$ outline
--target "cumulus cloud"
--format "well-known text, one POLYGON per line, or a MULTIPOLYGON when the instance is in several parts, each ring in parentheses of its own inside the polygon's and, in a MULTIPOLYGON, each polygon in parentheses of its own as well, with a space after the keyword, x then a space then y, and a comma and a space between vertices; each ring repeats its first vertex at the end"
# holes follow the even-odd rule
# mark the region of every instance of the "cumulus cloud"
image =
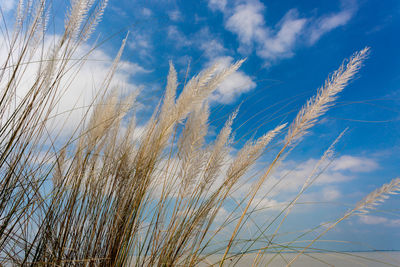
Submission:
MULTIPOLYGON (((237 71, 228 77, 219 85, 217 89, 211 97, 211 100, 216 101, 222 103, 230 103, 240 95, 253 89, 256 87, 256 83, 252 79, 251 77, 247 75, 242 71, 237 71)), ((218 63, 220 68, 225 68, 229 66, 229 65, 233 63, 233 58, 229 56, 221 57, 214 60, 213 63, 218 63)))
POLYGON ((264 5, 256 0, 252 2, 244 3, 239 5, 235 7, 233 14, 228 18, 225 24, 226 28, 237 35, 241 45, 251 46, 254 41, 264 38, 260 36, 264 36, 266 31, 264 18, 262 13, 264 9, 264 5))

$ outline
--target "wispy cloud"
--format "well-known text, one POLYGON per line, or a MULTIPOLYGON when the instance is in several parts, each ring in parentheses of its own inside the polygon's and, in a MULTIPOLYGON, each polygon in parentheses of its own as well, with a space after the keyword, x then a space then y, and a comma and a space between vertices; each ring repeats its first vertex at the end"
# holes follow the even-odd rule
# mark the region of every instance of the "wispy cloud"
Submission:
POLYGON ((225 10, 227 4, 227 0, 209 0, 208 5, 210 8, 210 9, 214 10, 218 10, 223 11, 225 10))
POLYGON ((332 170, 337 171, 341 171, 362 172, 369 172, 377 169, 379 165, 378 164, 375 160, 363 157, 357 157, 348 155, 344 155, 334 161, 333 165, 332 170))
POLYGON ((133 37, 129 40, 128 45, 131 49, 150 49, 152 48, 152 44, 151 40, 150 35, 144 33, 134 32, 133 35, 133 37))
MULTIPOLYGON (((345 155, 332 162, 322 173, 313 173, 319 175, 313 186, 318 191, 310 192, 306 191, 301 197, 302 201, 333 201, 342 198, 341 185, 356 179, 360 173, 376 170, 379 166, 375 160, 369 158, 345 155), (346 162, 350 162, 350 164, 343 164, 346 162)), ((268 201, 262 201, 260 205, 264 203, 269 205, 272 203, 280 203, 279 200, 285 199, 285 200, 293 198, 299 191, 302 187, 305 181, 312 173, 318 161, 317 159, 309 159, 305 161, 290 161, 282 162, 280 166, 275 171, 262 187, 259 192, 269 192, 267 196, 259 196, 258 199, 268 198, 268 201)), ((248 193, 251 186, 251 181, 240 186, 234 194, 238 198, 242 197, 248 193)))
POLYGON ((329 186, 324 188, 323 188, 322 192, 323 198, 324 200, 331 201, 338 199, 342 195, 340 191, 337 187, 333 187, 329 186))
POLYGON ((200 42, 199 48, 203 51, 205 56, 209 59, 214 59, 221 56, 226 54, 228 51, 224 46, 223 42, 218 38, 215 36, 213 36, 208 27, 204 27, 198 32, 194 38, 200 42))
POLYGON ((190 46, 192 43, 192 41, 188 38, 179 30, 177 26, 173 25, 169 25, 171 26, 168 26, 167 31, 168 38, 172 40, 175 44, 177 47, 190 46))
POLYGON ((218 2, 214 0, 209 0, 208 4, 209 8, 215 11, 219 10, 224 14, 225 20, 225 28, 236 35, 240 44, 238 48, 239 52, 247 54, 255 50, 257 55, 269 64, 280 59, 290 57, 294 55, 294 49, 299 45, 310 45, 314 44, 325 34, 332 30, 348 23, 353 16, 356 10, 356 6, 355 1, 348 0, 343 3, 340 11, 315 18, 309 18, 301 17, 296 9, 290 9, 276 25, 266 25, 265 13, 266 7, 258 0, 242 1, 232 7, 228 8, 225 2, 218 2))
POLYGON ((142 10, 142 14, 146 17, 148 17, 152 15, 154 13, 148 8, 143 8, 142 10))
POLYGON ((370 215, 361 215, 363 216, 359 216, 359 222, 370 225, 383 225, 391 227, 399 227, 400 225, 400 219, 390 219, 385 217, 370 215))
POLYGON ((134 75, 140 73, 140 74, 153 72, 151 71, 153 70, 149 70, 136 63, 131 62, 127 61, 121 61, 119 65, 119 70, 124 72, 128 74, 129 75, 134 75))
POLYGON ((310 27, 310 44, 313 44, 319 40, 323 35, 336 28, 346 25, 353 16, 356 10, 356 5, 348 6, 339 12, 323 16, 317 19, 310 27))
POLYGON ((171 11, 170 12, 169 10, 168 15, 170 19, 171 20, 175 22, 180 21, 183 19, 183 16, 181 12, 177 9, 171 11))
POLYGON ((133 30, 129 37, 127 44, 127 48, 128 48, 133 51, 136 56, 140 59, 142 63, 146 63, 146 64, 154 61, 155 60, 154 55, 154 48, 155 50, 153 39, 153 32, 151 31, 146 31, 139 29, 135 29, 137 30, 133 30))

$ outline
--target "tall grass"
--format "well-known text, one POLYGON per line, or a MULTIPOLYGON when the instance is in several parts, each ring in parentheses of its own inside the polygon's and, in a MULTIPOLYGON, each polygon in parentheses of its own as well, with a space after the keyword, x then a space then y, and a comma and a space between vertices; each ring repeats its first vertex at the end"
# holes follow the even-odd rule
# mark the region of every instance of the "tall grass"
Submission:
MULTIPOLYGON (((125 45, 125 39, 115 60, 76 130, 70 137, 49 133, 49 123, 57 115, 57 106, 62 96, 69 88, 72 70, 78 70, 87 63, 87 55, 76 59, 78 49, 88 40, 102 16, 108 1, 73 0, 66 16, 63 32, 50 46, 46 45, 46 29, 52 4, 41 0, 19 2, 12 32, 3 24, 4 45, 8 50, 7 58, 2 59, 0 71, 0 168, 1 172, 0 193, 0 264, 26 265, 177 266, 193 266, 205 261, 209 255, 221 255, 216 264, 222 266, 235 246, 244 245, 238 234, 255 211, 250 209, 255 197, 276 166, 294 149, 307 132, 334 103, 339 94, 357 73, 368 53, 368 47, 355 53, 338 68, 299 112, 292 123, 278 125, 256 140, 248 140, 232 160, 228 161, 229 152, 233 142, 232 126, 238 111, 233 112, 213 142, 206 142, 210 111, 207 100, 222 81, 238 70, 244 61, 238 61, 222 71, 216 64, 188 80, 178 96, 177 89, 179 84, 176 70, 171 62, 163 99, 144 128, 139 131, 133 114, 136 92, 122 100, 111 84, 125 45), (251 190, 237 205, 236 209, 243 208, 238 218, 229 217, 222 223, 216 219, 232 193, 258 159, 272 145, 280 147, 264 173, 254 180, 251 190), (29 88, 20 93, 32 64, 36 67, 34 76, 30 77, 29 88), (217 236, 227 230, 229 238, 216 245, 217 236)), ((399 180, 395 179, 369 195, 324 232, 326 232, 344 219, 361 212, 366 212, 388 195, 399 191, 399 180)), ((269 225, 247 240, 242 253, 257 251, 259 255, 278 245, 274 242, 278 229, 270 237, 268 245, 255 243, 269 229, 269 225)), ((299 193, 274 220, 282 218, 281 225, 299 197, 316 180, 309 177, 299 193)), ((331 156, 336 140, 320 160, 331 156)), ((320 236, 301 250, 293 249, 301 254, 317 240, 320 236)))

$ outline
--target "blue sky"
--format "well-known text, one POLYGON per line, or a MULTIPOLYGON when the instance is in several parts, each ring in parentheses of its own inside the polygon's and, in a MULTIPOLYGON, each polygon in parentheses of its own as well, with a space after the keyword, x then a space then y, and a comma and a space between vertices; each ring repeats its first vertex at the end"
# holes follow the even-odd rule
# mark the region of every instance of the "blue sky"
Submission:
MULTIPOLYGON (((350 128, 337 147, 337 158, 320 178, 319 182, 304 195, 302 202, 321 202, 314 205, 299 205, 288 219, 283 231, 299 230, 311 227, 318 223, 336 219, 349 207, 375 188, 400 175, 400 51, 400 2, 396 0, 295 1, 223 0, 177 1, 173 0, 161 1, 155 0, 143 1, 121 0, 110 2, 92 42, 112 37, 104 43, 92 57, 110 62, 126 33, 130 31, 123 57, 122 67, 117 75, 117 83, 127 90, 142 89, 139 97, 138 118, 143 124, 161 97, 166 81, 169 59, 175 64, 182 84, 188 71, 189 77, 217 61, 224 65, 243 58, 248 58, 240 70, 219 87, 218 91, 211 97, 211 128, 216 132, 228 115, 241 103, 240 114, 235 122, 237 149, 250 137, 257 137, 283 121, 290 122, 303 104, 323 83, 328 74, 336 69, 346 57, 366 46, 371 47, 371 54, 356 78, 341 95, 337 103, 311 131, 305 139, 282 164, 271 179, 271 183, 289 171, 290 175, 280 188, 280 193, 265 199, 259 198, 260 203, 267 206, 271 204, 278 205, 296 191, 322 153, 345 128, 350 128)), ((394 196, 375 212, 363 217, 355 217, 343 223, 325 237, 329 239, 354 241, 358 244, 324 244, 327 248, 360 250, 377 249, 400 249, 400 197, 394 196)), ((82 72, 94 78, 103 72, 108 63, 94 63, 82 72)), ((3 11, 11 14, 15 5, 14 1, 0 0, 3 11)), ((64 5, 54 5, 56 19, 63 20, 64 5)), ((261 170, 270 158, 267 153, 253 171, 261 170)), ((247 190, 245 186, 236 192, 238 198, 247 190)), ((261 213, 257 222, 263 222, 267 215, 261 213)), ((71 93, 79 96, 81 86, 71 93)))

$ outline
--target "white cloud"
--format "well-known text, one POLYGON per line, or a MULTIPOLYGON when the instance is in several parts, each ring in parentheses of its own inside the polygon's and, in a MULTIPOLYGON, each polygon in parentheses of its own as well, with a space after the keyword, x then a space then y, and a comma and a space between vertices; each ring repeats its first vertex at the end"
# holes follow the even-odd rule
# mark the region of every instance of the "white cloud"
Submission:
POLYGON ((209 40, 200 44, 200 49, 204 51, 206 57, 207 56, 209 58, 215 58, 215 57, 223 55, 226 51, 226 49, 220 41, 216 39, 211 39, 209 40))
POLYGON ((294 53, 292 51, 299 36, 302 32, 307 20, 303 19, 297 18, 297 12, 294 10, 290 10, 284 17, 280 22, 280 26, 278 31, 275 35, 269 34, 268 36, 268 32, 258 40, 260 47, 257 51, 257 54, 262 58, 269 60, 275 60, 281 58, 291 57, 294 53))
POLYGON ((312 45, 325 34, 336 28, 347 24, 354 14, 356 10, 356 6, 355 1, 348 0, 343 2, 341 11, 327 15, 323 15, 318 18, 303 18, 299 17, 298 12, 294 9, 289 10, 283 18, 275 25, 267 25, 264 15, 265 5, 258 0, 254 0, 242 1, 232 7, 227 6, 224 1, 208 0, 208 7, 214 11, 219 10, 224 14, 225 20, 225 28, 231 32, 236 34, 240 45, 238 50, 243 53, 249 54, 255 49, 257 55, 265 60, 267 64, 280 59, 290 57, 294 55, 293 51, 297 45, 312 45), (303 41, 308 40, 308 42, 303 41))
POLYGON ((231 217, 231 213, 228 212, 224 207, 220 207, 217 213, 217 216, 215 218, 215 222, 217 222, 221 223, 225 221, 230 215, 231 217))
MULTIPOLYGON (((198 32, 193 35, 190 39, 180 32, 177 27, 172 25, 168 27, 168 37, 175 42, 178 47, 193 45, 193 40, 199 40, 199 44, 197 48, 203 51, 205 57, 209 60, 205 65, 208 67, 216 63, 218 63, 221 70, 233 63, 233 58, 229 56, 224 56, 228 51, 224 46, 221 40, 213 35, 207 27, 203 28, 198 32)), ((242 71, 239 70, 228 77, 222 82, 214 93, 210 98, 213 101, 226 104, 232 102, 242 94, 255 88, 256 84, 251 77, 247 75, 242 71)), ((182 65, 186 66, 188 62, 187 56, 182 56, 176 61, 182 65)))
POLYGON ((168 17, 169 15, 170 20, 177 22, 177 21, 181 21, 183 18, 181 12, 177 9, 175 10, 173 10, 168 12, 168 17))
POLYGON ((215 11, 216 10, 224 11, 226 7, 227 3, 227 0, 209 0, 208 5, 210 8, 211 9, 215 11))
POLYGON ((153 14, 151 10, 147 8, 143 8, 142 10, 142 14, 147 17, 151 16, 153 14))
POLYGON ((128 46, 132 49, 138 49, 142 48, 144 49, 148 49, 152 47, 149 35, 144 33, 141 34, 141 33, 136 32, 128 43, 128 46))
POLYGON ((318 190, 314 192, 307 193, 307 191, 301 195, 300 200, 300 202, 328 202, 335 201, 341 198, 342 197, 342 193, 341 192, 337 186, 327 185, 322 185, 324 186, 319 186, 318 190))
POLYGON ((364 216, 360 216, 360 222, 363 222, 361 223, 372 225, 385 223, 389 220, 386 218, 377 216, 369 215, 362 215, 364 216))
MULTIPOLYGON (((243 71, 238 71, 228 76, 220 85, 219 85, 217 89, 211 97, 211 100, 216 101, 222 103, 230 103, 240 95, 253 89, 256 87, 256 83, 252 80, 250 76, 246 75, 243 71)), ((228 56, 224 57, 217 58, 212 62, 214 63, 218 62, 220 68, 225 68, 229 66, 229 65, 233 63, 233 58, 228 56)))
POLYGON ((7 12, 12 10, 15 6, 17 2, 16 0, 0 0, 0 5, 2 12, 7 12))
POLYGON ((264 5, 258 1, 253 1, 236 6, 236 7, 233 13, 227 20, 225 25, 227 29, 232 32, 237 34, 241 45, 251 46, 254 41, 260 38, 257 38, 258 35, 263 35, 265 30, 264 25, 265 23, 264 18, 262 13, 264 9, 264 5))
POLYGON ((149 73, 153 71, 149 70, 148 70, 136 63, 134 63, 127 61, 121 61, 119 65, 119 70, 125 72, 130 75, 134 75, 138 73, 149 73))
POLYGON ((132 33, 129 39, 127 46, 131 49, 135 51, 135 54, 139 55, 142 59, 145 58, 151 58, 152 56, 153 45, 152 42, 151 33, 147 32, 137 32, 137 31, 132 33))
POLYGON ((205 56, 209 59, 214 59, 223 55, 227 52, 227 50, 224 46, 221 40, 211 34, 209 29, 210 28, 207 27, 203 28, 196 34, 194 38, 200 42, 199 48, 203 51, 205 56))
POLYGON ((357 157, 348 155, 344 155, 334 161, 332 169, 336 171, 341 171, 362 172, 369 172, 377 169, 379 165, 378 164, 377 162, 371 159, 363 157, 357 157))
MULTIPOLYGON (((266 200, 260 202, 259 209, 265 204, 265 208, 273 206, 277 208, 283 204, 282 200, 288 201, 293 199, 313 172, 318 160, 314 159, 310 159, 302 162, 296 161, 290 161, 282 162, 275 170, 261 187, 255 203, 265 198, 266 200), (267 196, 263 195, 268 192, 267 196)), ((319 189, 311 192, 305 191, 301 197, 301 201, 334 201, 341 198, 342 194, 339 185, 350 181, 358 177, 353 174, 347 174, 348 168, 334 170, 334 162, 321 174, 316 171, 311 179, 315 178, 315 175, 319 174, 315 182, 311 187, 319 189)), ((237 190, 233 195, 237 198, 241 198, 249 193, 253 180, 239 186, 237 190)), ((351 156, 360 165, 354 164, 350 169, 355 170, 359 170, 362 161, 374 162, 373 160, 360 157, 351 156)), ((319 169, 323 169, 327 166, 328 162, 321 165, 319 169)), ((256 169, 261 170, 260 165, 256 169)), ((345 158, 350 156, 342 156, 345 158)))
POLYGON ((167 27, 167 32, 169 39, 170 39, 174 42, 177 47, 188 46, 192 44, 192 41, 187 38, 176 26, 172 25, 171 25, 167 27))
POLYGON ((302 18, 298 18, 297 11, 293 9, 288 11, 278 24, 273 27, 266 26, 263 14, 265 8, 263 4, 258 1, 253 1, 236 6, 233 13, 227 20, 225 26, 230 31, 237 34, 240 44, 239 51, 247 53, 255 46, 257 55, 269 62, 275 60, 292 56, 292 50, 306 24, 307 19, 302 18))
MULTIPOLYGON (((315 167, 318 161, 317 159, 311 159, 302 162, 298 162, 290 161, 281 163, 281 165, 275 172, 271 177, 270 185, 274 184, 283 178, 283 181, 278 185, 278 190, 288 192, 297 192, 303 185, 306 179, 312 174, 315 167)), ((339 171, 335 171, 328 167, 324 172, 320 173, 318 171, 313 174, 313 179, 317 174, 319 175, 314 184, 319 186, 345 182, 352 180, 355 177, 353 176, 342 173, 339 171)), ((321 169, 323 165, 318 169, 321 169)))
MULTIPOLYGON (((205 66, 210 66, 215 63, 219 64, 220 69, 228 67, 229 65, 233 63, 233 58, 229 56, 224 56, 228 51, 224 46, 221 40, 214 36, 207 27, 203 28, 189 38, 182 33, 176 26, 170 25, 167 30, 169 39, 173 41, 178 48, 192 45, 196 42, 200 44, 196 47, 203 51, 205 56, 208 60, 205 66)), ((251 77, 245 74, 244 72, 240 70, 228 76, 219 86, 210 98, 213 101, 226 104, 231 103, 242 94, 247 92, 255 88, 256 84, 251 77)), ((182 65, 187 65, 188 60, 186 56, 182 56, 176 61, 182 65)))
MULTIPOLYGON (((204 28, 189 38, 182 33, 176 26, 170 25, 167 30, 168 36, 176 45, 178 48, 191 45, 195 42, 191 40, 200 40, 198 48, 203 51, 205 56, 208 60, 205 66, 210 66, 213 64, 218 63, 220 69, 228 67, 229 65, 233 63, 233 58, 229 56, 222 56, 228 51, 219 39, 211 34, 208 28, 204 28)), ((239 70, 228 77, 220 84, 215 92, 211 95, 210 99, 213 101, 226 104, 233 102, 238 96, 255 88, 256 84, 251 77, 247 75, 242 71, 239 70)), ((184 56, 179 58, 177 62, 187 66, 188 59, 184 56)))
MULTIPOLYGON (((100 49, 95 49, 88 57, 85 63, 82 67, 76 65, 74 60, 67 68, 69 70, 61 80, 60 89, 58 93, 59 101, 50 117, 54 116, 54 118, 48 121, 48 128, 51 133, 56 133, 60 132, 61 136, 69 136, 81 122, 82 117, 87 111, 90 104, 95 96, 99 91, 104 78, 106 77, 113 60, 112 57, 100 49)), ((121 61, 118 69, 115 74, 112 82, 109 88, 119 88, 123 94, 138 90, 139 86, 131 83, 131 77, 137 73, 144 73, 149 71, 135 63, 125 61, 121 61)), ((18 100, 27 93, 35 78, 39 67, 38 63, 31 63, 26 66, 26 70, 21 79, 16 93, 18 100)), ((82 45, 76 51, 73 58, 80 58, 89 52, 92 47, 88 45, 82 45)), ((44 43, 45 51, 51 51, 52 44, 56 43, 59 36, 47 36, 44 43)), ((0 59, 6 59, 5 55, 8 53, 7 46, 0 45, 0 59)), ((33 57, 32 62, 40 60, 40 50, 33 57)), ((1 44, 5 40, 0 40, 1 44)))
MULTIPOLYGON (((355 173, 375 171, 379 166, 375 160, 369 158, 346 155, 344 155, 334 160, 322 173, 317 172, 319 175, 315 182, 315 184, 319 186, 347 182, 356 178, 355 173)), ((275 174, 278 179, 286 174, 288 174, 281 186, 286 190, 290 191, 297 190, 301 186, 302 186, 305 180, 312 172, 318 161, 317 159, 310 159, 303 162, 287 162, 282 164, 275 174)), ((321 169, 326 164, 322 164, 320 168, 321 169)), ((329 193, 329 190, 324 193, 329 193)))
POLYGON ((369 215, 360 215, 359 218, 359 222, 370 225, 382 225, 392 227, 400 227, 400 219, 391 219, 379 216, 369 215))
POLYGON ((321 17, 315 22, 311 29, 310 38, 310 43, 312 44, 319 40, 323 34, 324 34, 340 26, 342 26, 348 23, 348 21, 352 18, 354 11, 351 9, 348 10, 344 10, 338 13, 333 14, 321 17))
POLYGON ((264 198, 260 197, 256 197, 251 204, 251 208, 255 209, 259 209, 265 211, 281 211, 284 207, 288 205, 290 203, 284 202, 279 202, 276 200, 267 198, 267 197, 264 198))
POLYGON ((335 187, 331 187, 330 186, 323 188, 322 192, 323 198, 324 200, 328 201, 332 201, 337 199, 341 196, 341 192, 335 187))
MULTIPOLYGON (((176 26, 170 25, 167 29, 167 33, 170 40, 174 42, 178 48, 191 45, 195 42, 191 40, 200 40, 199 43, 198 48, 204 52, 205 57, 209 60, 206 64, 207 67, 218 62, 221 69, 227 67, 233 63, 233 58, 229 56, 222 56, 228 51, 219 39, 211 34, 209 28, 204 28, 189 38, 182 33, 176 26)), ((214 93, 210 98, 213 101, 226 104, 232 102, 242 94, 255 88, 256 84, 251 77, 247 75, 242 71, 239 70, 228 77, 222 82, 214 93)), ((188 61, 186 57, 180 57, 182 65, 186 65, 188 61)))

